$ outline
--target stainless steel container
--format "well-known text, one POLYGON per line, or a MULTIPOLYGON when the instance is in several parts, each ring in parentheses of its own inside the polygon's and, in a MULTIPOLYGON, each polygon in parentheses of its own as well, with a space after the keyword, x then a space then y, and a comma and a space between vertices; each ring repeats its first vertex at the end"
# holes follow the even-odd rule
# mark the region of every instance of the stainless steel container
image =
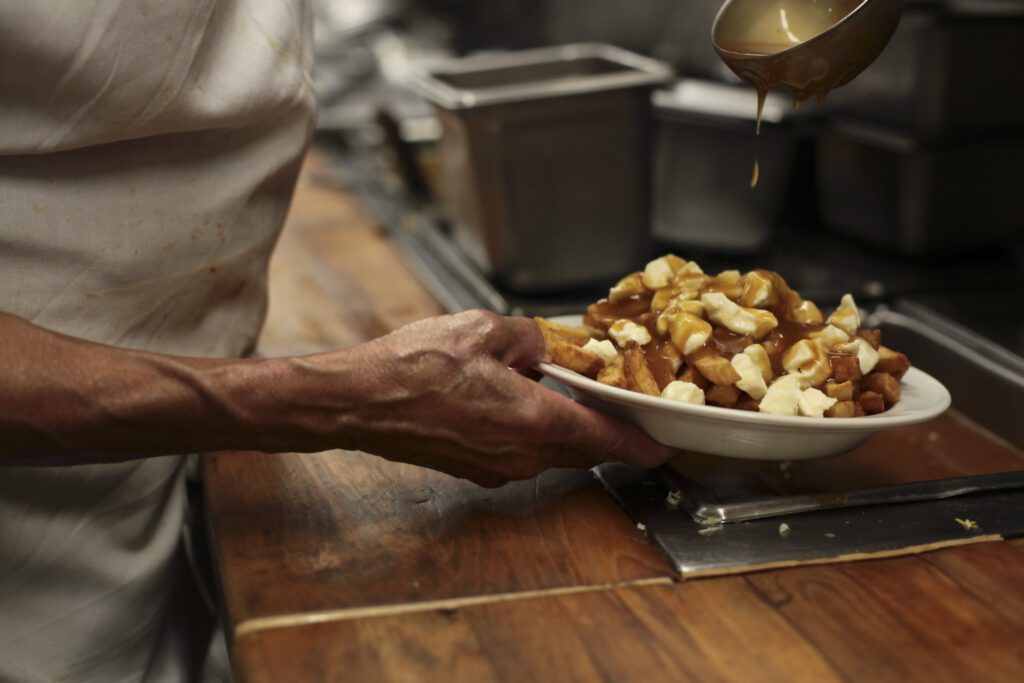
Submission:
POLYGON ((611 46, 582 44, 460 59, 441 64, 413 80, 412 86, 435 105, 443 127, 442 148, 448 202, 455 221, 454 234, 457 243, 488 276, 507 288, 524 293, 540 293, 609 280, 630 269, 643 257, 649 229, 651 131, 650 90, 671 78, 671 71, 663 64, 611 46))
POLYGON ((1024 213, 1020 201, 1020 170, 1024 164, 1024 135, 961 141, 926 142, 887 130, 850 122, 833 124, 823 134, 818 145, 818 176, 823 219, 831 229, 879 246, 911 255, 1019 242, 1024 228, 1024 213))
POLYGON ((873 64, 849 84, 829 95, 828 110, 838 116, 856 118, 891 127, 922 137, 934 137, 983 129, 1024 129, 1024 71, 1015 55, 1015 47, 1024 43, 1024 2, 985 4, 970 0, 943 2, 916 3, 906 9, 902 21, 888 46, 873 64))
POLYGON ((679 81, 672 90, 658 91, 654 96, 655 114, 658 121, 653 234, 660 241, 680 247, 696 247, 737 252, 750 252, 761 248, 772 236, 790 180, 796 140, 786 118, 790 107, 788 99, 777 93, 770 93, 765 105, 760 136, 755 135, 756 96, 752 88, 691 79, 679 81), (757 187, 750 186, 755 159, 760 165, 760 178, 757 187))

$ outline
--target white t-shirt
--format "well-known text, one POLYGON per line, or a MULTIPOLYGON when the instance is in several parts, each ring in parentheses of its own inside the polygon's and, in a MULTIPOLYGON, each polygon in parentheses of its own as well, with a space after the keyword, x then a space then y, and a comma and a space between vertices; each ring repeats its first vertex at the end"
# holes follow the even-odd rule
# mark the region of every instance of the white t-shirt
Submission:
MULTIPOLYGON (((253 346, 265 313, 267 261, 287 211, 301 158, 312 130, 314 103, 311 81, 311 11, 306 0, 3 0, 0 4, 0 308, 47 328, 105 344, 194 356, 240 356, 253 346)), ((182 680, 167 606, 178 556, 184 500, 181 457, 162 457, 115 465, 0 469, 0 682, 72 680, 77 683, 182 680)))

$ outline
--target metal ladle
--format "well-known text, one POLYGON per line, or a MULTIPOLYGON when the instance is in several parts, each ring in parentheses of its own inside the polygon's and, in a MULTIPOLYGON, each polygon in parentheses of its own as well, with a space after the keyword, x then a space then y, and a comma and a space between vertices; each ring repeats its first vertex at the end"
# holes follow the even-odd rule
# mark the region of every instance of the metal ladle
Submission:
POLYGON ((721 58, 739 77, 757 88, 761 102, 768 90, 781 87, 792 91, 797 105, 815 93, 821 101, 829 91, 850 81, 877 57, 890 39, 901 17, 903 0, 727 0, 716 17, 712 30, 713 45, 721 58))

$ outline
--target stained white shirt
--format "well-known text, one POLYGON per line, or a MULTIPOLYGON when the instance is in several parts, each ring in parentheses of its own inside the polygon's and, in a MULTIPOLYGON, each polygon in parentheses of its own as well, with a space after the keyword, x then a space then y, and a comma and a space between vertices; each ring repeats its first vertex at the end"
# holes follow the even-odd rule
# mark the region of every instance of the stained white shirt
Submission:
MULTIPOLYGON (((311 11, 306 0, 3 0, 0 4, 0 308, 46 328, 106 344, 193 356, 239 356, 253 346, 266 311, 266 264, 287 211, 300 161, 310 136, 314 114, 310 49, 311 11)), ((115 465, 0 469, 0 682, 69 680, 77 683, 181 680, 167 595, 175 580, 184 500, 181 457, 162 457, 115 465)), ((8 360, 0 338, 0 371, 8 360)))

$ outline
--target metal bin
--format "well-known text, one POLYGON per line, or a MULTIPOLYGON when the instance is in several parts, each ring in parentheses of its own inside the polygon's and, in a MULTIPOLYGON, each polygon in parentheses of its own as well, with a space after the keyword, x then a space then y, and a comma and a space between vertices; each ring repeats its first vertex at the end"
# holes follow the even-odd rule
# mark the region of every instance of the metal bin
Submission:
POLYGON ((658 62, 609 45, 581 44, 451 60, 414 79, 412 86, 434 104, 443 126, 442 151, 446 189, 456 243, 496 283, 518 293, 541 293, 606 281, 635 268, 644 255, 649 229, 651 131, 650 94, 653 87, 671 79, 671 69, 658 62))
POLYGON ((737 253, 751 253, 766 245, 773 234, 790 182, 797 139, 786 118, 790 109, 788 98, 778 93, 770 93, 763 112, 760 136, 755 136, 756 95, 752 88, 689 79, 678 82, 674 88, 655 93, 655 114, 658 125, 655 169, 654 214, 653 235, 661 242, 681 248, 692 247, 737 253), (757 187, 749 187, 755 159, 759 162, 760 178, 757 187))

